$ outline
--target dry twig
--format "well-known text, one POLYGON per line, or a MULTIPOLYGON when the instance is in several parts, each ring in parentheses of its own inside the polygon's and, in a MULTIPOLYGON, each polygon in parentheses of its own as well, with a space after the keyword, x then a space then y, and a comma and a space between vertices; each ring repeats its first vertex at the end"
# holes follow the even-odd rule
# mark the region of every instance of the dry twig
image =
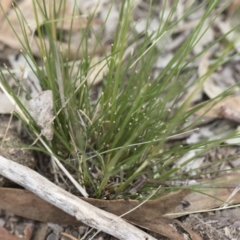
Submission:
POLYGON ((100 230, 109 234, 119 239, 125 240, 129 239, 134 240, 154 240, 155 238, 151 236, 139 229, 126 222, 122 219, 115 215, 104 211, 80 199, 59 187, 52 183, 42 176, 36 172, 24 166, 0 156, 0 174, 7 178, 24 187, 37 195, 48 202, 61 209, 72 216, 76 217, 76 219, 82 222, 87 225, 100 230))

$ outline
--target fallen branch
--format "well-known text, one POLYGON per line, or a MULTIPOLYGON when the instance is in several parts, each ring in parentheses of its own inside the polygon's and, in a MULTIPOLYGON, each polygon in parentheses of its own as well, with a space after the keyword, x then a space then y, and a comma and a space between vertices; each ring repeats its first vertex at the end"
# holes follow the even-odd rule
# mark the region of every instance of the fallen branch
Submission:
POLYGON ((89 226, 97 229, 107 233, 119 239, 125 240, 129 239, 134 240, 153 240, 156 239, 146 233, 126 222, 122 219, 115 215, 104 211, 80 199, 59 187, 49 181, 36 172, 24 166, 0 156, 0 175, 5 177, 24 187, 34 193, 41 198, 59 208, 70 215, 75 217, 79 221, 80 221, 89 226))

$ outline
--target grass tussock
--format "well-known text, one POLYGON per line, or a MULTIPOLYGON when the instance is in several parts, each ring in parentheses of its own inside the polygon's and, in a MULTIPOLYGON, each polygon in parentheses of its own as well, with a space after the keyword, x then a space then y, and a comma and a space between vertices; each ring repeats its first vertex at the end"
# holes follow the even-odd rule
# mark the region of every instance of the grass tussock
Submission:
MULTIPOLYGON (((72 34, 66 35, 59 26, 64 18, 62 14, 66 1, 62 0, 60 6, 46 6, 39 1, 33 1, 37 26, 35 34, 39 39, 41 67, 31 51, 31 43, 26 37, 22 44, 23 54, 44 90, 51 90, 53 95, 54 131, 53 139, 49 141, 42 136, 43 140, 54 155, 65 164, 71 167, 71 173, 87 191, 91 196, 100 198, 110 194, 115 197, 129 196, 133 198, 140 197, 135 192, 145 195, 150 193, 160 185, 156 183, 174 179, 184 179, 190 174, 182 171, 183 167, 197 156, 191 157, 180 165, 176 165, 177 161, 191 150, 198 150, 198 156, 221 143, 223 139, 211 141, 206 140, 193 144, 174 144, 169 142, 172 138, 196 129, 196 125, 201 121, 200 117, 188 124, 188 120, 200 107, 191 107, 191 99, 201 87, 209 75, 222 64, 232 46, 223 51, 205 75, 199 78, 194 84, 189 82, 189 78, 197 70, 189 68, 193 62, 215 44, 221 41, 223 37, 219 38, 197 55, 192 55, 192 50, 201 38, 205 21, 216 7, 219 1, 205 1, 200 5, 190 5, 188 9, 180 19, 173 19, 179 1, 174 1, 170 12, 165 11, 167 0, 162 5, 162 10, 159 14, 159 27, 152 33, 148 34, 148 23, 143 33, 139 35, 132 25, 132 20, 134 8, 131 1, 122 1, 117 25, 114 38, 109 51, 101 42, 105 25, 96 33, 91 24, 94 15, 88 18, 87 26, 79 31, 79 43, 76 49, 75 54, 70 62, 72 34), (205 7, 206 11, 199 22, 179 48, 175 50, 174 55, 165 68, 157 74, 153 74, 158 56, 164 52, 164 48, 168 43, 168 39, 178 24, 192 14, 200 7, 205 7), (100 48, 103 53, 99 61, 94 62, 94 55, 100 48), (67 43, 68 51, 64 52, 59 42, 67 43), (103 73, 101 83, 95 85, 94 81, 103 73), (90 34, 94 43, 93 47, 89 41, 90 34), (143 180, 149 184, 137 185, 143 180)), ((41 130, 17 95, 8 84, 5 73, 1 70, 1 82, 26 116, 25 120, 18 114, 34 139, 41 134, 41 130)), ((22 25, 22 32, 26 32, 24 21, 24 15, 19 13, 16 6, 16 12, 22 25)), ((43 151, 49 154, 48 150, 39 141, 35 144, 43 151)), ((19 84, 19 89, 29 97, 27 92, 23 85, 19 84)), ((153 1, 149 6, 149 22, 154 4, 153 1)), ((14 79, 19 82, 15 75, 8 71, 14 79)), ((221 8, 217 13, 216 17, 225 9, 221 8)), ((77 12, 77 6, 73 13, 77 12)), ((222 94, 219 98, 226 96, 222 94)), ((210 24, 214 23, 214 18, 210 24)))

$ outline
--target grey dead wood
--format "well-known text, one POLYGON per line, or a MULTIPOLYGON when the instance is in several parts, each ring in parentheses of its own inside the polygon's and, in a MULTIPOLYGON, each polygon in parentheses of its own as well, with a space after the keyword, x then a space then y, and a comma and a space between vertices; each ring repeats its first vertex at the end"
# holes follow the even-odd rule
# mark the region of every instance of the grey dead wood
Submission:
POLYGON ((5 177, 24 187, 46 201, 61 209, 72 216, 76 217, 76 219, 84 223, 89 226, 97 229, 107 233, 119 239, 126 240, 152 240, 156 239, 148 234, 130 224, 126 222, 122 219, 115 215, 104 211, 80 199, 59 187, 54 184, 36 172, 27 167, 24 166, 0 156, 0 175, 5 177))

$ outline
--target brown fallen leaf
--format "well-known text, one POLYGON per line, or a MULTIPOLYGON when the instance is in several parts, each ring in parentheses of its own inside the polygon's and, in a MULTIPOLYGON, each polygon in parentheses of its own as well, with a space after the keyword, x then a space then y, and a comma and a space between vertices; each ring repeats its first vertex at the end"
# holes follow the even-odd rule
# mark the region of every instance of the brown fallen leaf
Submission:
MULTIPOLYGON (((167 218, 173 218, 189 214, 189 212, 205 211, 220 206, 227 201, 231 202, 231 204, 240 202, 240 193, 238 192, 230 199, 228 199, 232 192, 240 184, 239 173, 235 172, 235 173, 230 174, 206 181, 195 187, 198 192, 194 192, 194 187, 191 193, 187 190, 184 190, 172 193, 156 200, 150 200, 132 212, 122 217, 132 223, 143 228, 156 232, 174 239, 180 239, 177 232, 169 226, 169 223, 173 224, 174 223, 165 219, 167 218)), ((2 209, 12 212, 17 215, 44 222, 53 222, 63 224, 81 225, 82 224, 72 217, 46 202, 30 192, 25 190, 16 189, 0 188, 0 205, 2 209)), ((99 208, 117 215, 121 215, 136 207, 140 203, 135 200, 107 200, 82 198, 82 199, 99 208)), ((189 235, 194 234, 188 229, 184 229, 189 235)), ((193 239, 199 239, 197 235, 193 239)))
POLYGON ((24 230, 24 236, 25 234, 24 240, 31 240, 33 233, 33 225, 31 224, 27 224, 27 225, 24 230))
POLYGON ((231 0, 227 9, 228 11, 232 11, 236 9, 237 7, 238 9, 240 5, 240 1, 238 0, 232 0, 232 2, 231 0))
POLYGON ((239 172, 236 172, 229 174, 224 175, 217 178, 202 182, 202 184, 196 187, 196 193, 193 187, 191 193, 184 197, 183 201, 177 206, 173 212, 168 214, 164 215, 165 217, 174 218, 187 215, 187 214, 192 213, 204 211, 220 207, 224 204, 233 205, 231 204, 236 204, 240 203, 240 192, 238 191, 229 199, 234 190, 239 186, 240 182, 239 176, 239 172))
MULTIPOLYGON (((46 202, 32 193, 26 190, 17 189, 9 188, 0 188, 0 208, 11 212, 17 215, 43 222, 50 222, 62 224, 80 224, 77 220, 61 210, 57 208, 46 202)), ((158 218, 163 215, 173 211, 181 202, 185 196, 189 193, 189 190, 182 190, 180 191, 174 192, 158 199, 148 201, 135 210, 123 216, 123 218, 127 220, 132 221, 141 219, 143 221, 153 220, 158 218)), ((106 200, 86 198, 80 198, 83 200, 103 210, 107 211, 116 215, 120 216, 138 206, 140 202, 136 200, 126 200, 122 199, 118 200, 106 200)))
POLYGON ((47 239, 45 238, 47 238, 48 230, 48 224, 46 223, 40 223, 42 222, 38 223, 38 227, 34 229, 34 234, 31 240, 47 239))
POLYGON ((78 239, 67 233, 63 232, 61 232, 61 235, 70 240, 78 240, 78 239))
POLYGON ((8 12, 9 8, 10 9, 12 2, 12 0, 3 0, 5 1, 1 1, 0 4, 1 5, 0 8, 0 21, 2 21, 4 17, 4 12, 8 12), (2 7, 3 11, 1 9, 2 7))
MULTIPOLYGON (((200 192, 197 192, 186 190, 176 192, 155 200, 148 201, 137 209, 124 216, 125 219, 140 226, 139 219, 146 223, 143 227, 149 230, 149 222, 152 222, 152 226, 151 231, 159 232, 161 229, 154 227, 154 223, 162 225, 162 221, 157 220, 161 217, 175 218, 189 214, 189 212, 199 212, 218 207, 220 206, 228 200, 231 204, 240 203, 240 193, 238 192, 229 200, 228 198, 239 183, 239 173, 233 173, 203 182, 195 189, 200 192)), ((52 222, 66 224, 79 225, 80 223, 75 219, 59 209, 44 201, 32 193, 26 190, 4 188, 0 188, 0 208, 6 210, 20 216, 44 222, 52 222)), ((122 215, 137 206, 140 202, 133 200, 108 200, 82 198, 87 202, 104 210, 118 215, 122 215)))
POLYGON ((224 105, 224 107, 223 105, 220 109, 220 116, 223 118, 228 119, 234 121, 238 123, 240 123, 240 111, 233 110, 231 107, 228 107, 224 105))
POLYGON ((222 107, 227 107, 231 108, 232 111, 239 111, 240 97, 240 96, 230 96, 221 100, 217 99, 210 102, 203 107, 198 111, 195 113, 197 116, 201 116, 204 115, 204 117, 207 117, 215 119, 216 118, 223 118, 225 117, 221 114, 222 112, 222 107))
MULTIPOLYGON (((4 188, 0 188, 0 208, 11 212, 17 215, 43 222, 50 222, 62 224, 78 225, 84 225, 78 221, 73 217, 52 205, 46 202, 32 193, 26 190, 4 188)), ((148 229, 170 238, 173 236, 180 236, 172 227, 159 227, 163 224, 166 225, 161 217, 164 213, 172 212, 181 201, 189 192, 188 190, 181 190, 170 194, 155 200, 148 201, 135 210, 122 217, 131 223, 143 228, 148 229)), ((129 211, 138 206, 141 202, 134 200, 103 200, 99 199, 81 198, 91 204, 111 213, 113 213, 119 216, 124 214, 129 211)))
MULTIPOLYGON (((11 9, 8 14, 7 19, 1 20, 0 31, 0 41, 10 47, 19 50, 23 48, 21 42, 26 42, 26 37, 30 43, 32 53, 37 56, 41 56, 41 51, 39 50, 40 42, 39 38, 33 34, 36 30, 37 24, 32 0, 26 0, 19 3, 17 9, 11 9), (15 13, 19 11, 25 15, 18 14, 15 13), (8 24, 11 23, 12 27, 8 24), (22 17, 25 19, 19 19, 22 17), (23 28, 25 32, 23 34, 23 28)), ((58 23, 56 28, 63 30, 71 30, 71 34, 73 34, 73 31, 80 31, 78 30, 84 28, 88 25, 87 23, 86 16, 84 17, 74 14, 71 4, 65 4, 65 6, 60 9, 58 23), (71 20, 74 18, 74 21, 71 20)), ((78 52, 80 56, 80 53, 78 50, 78 46, 72 43, 70 47, 68 43, 60 42, 61 47, 63 56, 71 58, 73 58, 78 52)), ((39 6, 36 9, 39 23, 40 25, 44 24, 46 20, 41 11, 39 6)), ((47 12, 49 13, 51 7, 51 1, 46 0, 44 1, 47 12)), ((99 21, 93 20, 90 25, 100 25, 101 23, 99 21)), ((46 48, 49 49, 50 45, 47 39, 44 40, 46 48)), ((40 0, 39 4, 44 4, 40 0)), ((2 11, 0 8, 0 14, 2 11)))
POLYGON ((0 226, 0 239, 3 240, 19 240, 22 239, 10 233, 4 228, 0 226))
MULTIPOLYGON (((185 190, 175 192, 161 198, 154 200, 150 200, 132 212, 122 217, 132 223, 143 228, 165 235, 178 237, 177 232, 173 233, 173 230, 165 225, 167 221, 166 218, 174 218, 186 215, 193 212, 199 212, 222 206, 224 203, 228 202, 232 204, 236 203, 240 203, 240 192, 237 192, 230 200, 229 197, 235 188, 240 184, 239 173, 235 171, 235 173, 224 175, 215 179, 201 182, 201 184, 195 187, 198 192, 194 192, 194 188, 192 185, 192 192, 185 190)), ((0 203, 1 209, 9 211, 17 215, 36 220, 46 222, 53 222, 63 224, 82 225, 78 221, 64 212, 41 199, 32 193, 26 190, 2 188, 0 188, 0 203)), ((139 202, 135 200, 108 200, 81 198, 93 205, 117 215, 121 215, 127 212, 137 206, 139 202)), ((189 229, 184 230, 190 234, 192 234, 189 229)))
POLYGON ((159 217, 158 219, 154 221, 150 220, 151 221, 144 222, 140 220, 136 220, 133 222, 129 221, 133 224, 136 225, 145 229, 162 235, 172 240, 186 240, 186 239, 183 234, 188 234, 191 238, 188 239, 195 240, 202 240, 202 238, 197 234, 191 230, 187 228, 179 221, 174 219, 170 219, 162 217, 159 217))

